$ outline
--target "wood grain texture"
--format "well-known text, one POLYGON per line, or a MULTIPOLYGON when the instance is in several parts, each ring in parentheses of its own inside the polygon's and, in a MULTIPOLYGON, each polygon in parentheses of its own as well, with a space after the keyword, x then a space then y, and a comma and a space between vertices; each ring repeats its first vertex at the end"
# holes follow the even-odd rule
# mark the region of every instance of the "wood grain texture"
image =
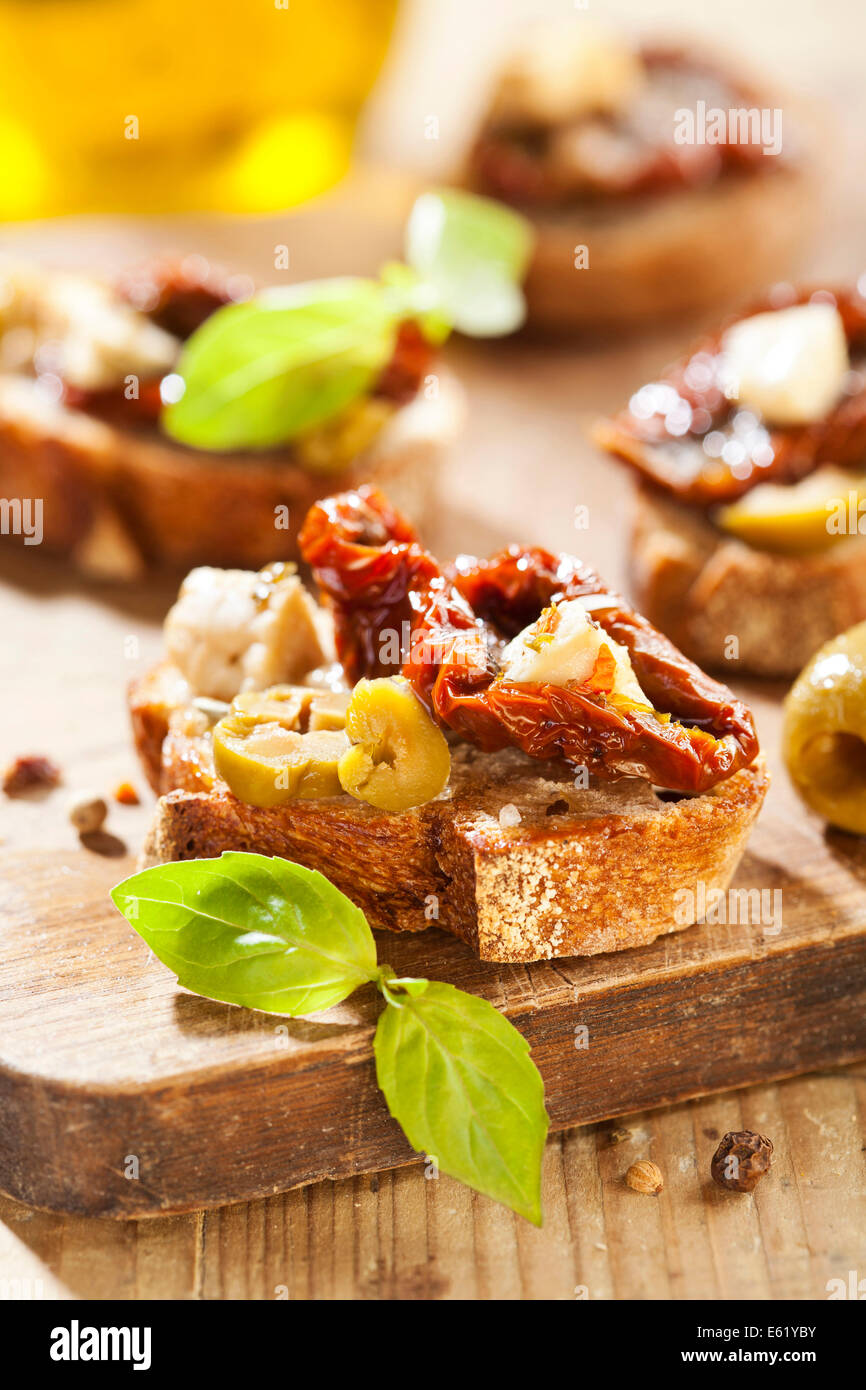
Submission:
POLYGON ((863 1269, 866 1222, 866 1167, 861 1138, 866 1117, 866 1070, 862 1066, 624 1117, 616 1123, 629 1137, 611 1145, 612 1125, 586 1126, 552 1137, 546 1148, 543 1181, 546 1225, 539 1231, 446 1177, 428 1181, 414 1168, 317 1185, 216 1211, 122 1223, 44 1213, 0 1197, 0 1279, 9 1296, 116 1298, 304 1300, 362 1299, 598 1300, 617 1299, 826 1299, 828 1281, 863 1269), (772 1170, 753 1195, 722 1193, 709 1179, 709 1161, 722 1132, 752 1127, 772 1136, 775 1148, 772 1170), (657 1199, 636 1194, 624 1184, 625 1170, 638 1157, 652 1157, 665 1174, 665 1189, 657 1199))

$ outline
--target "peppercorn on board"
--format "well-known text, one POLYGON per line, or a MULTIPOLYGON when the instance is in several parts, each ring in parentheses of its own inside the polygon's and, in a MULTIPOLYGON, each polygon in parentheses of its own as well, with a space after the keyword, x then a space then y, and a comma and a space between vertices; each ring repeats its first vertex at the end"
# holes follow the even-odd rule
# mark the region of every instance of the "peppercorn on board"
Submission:
MULTIPOLYGON (((41 798, 0 802, 0 1189, 32 1205, 73 1212, 127 1216, 216 1206, 331 1177, 409 1163, 413 1156, 376 1087, 370 1046, 377 1005, 371 991, 314 1020, 288 1020, 222 1005, 186 994, 109 904, 108 889, 132 871, 153 808, 133 758, 122 693, 130 677, 148 670, 160 654, 159 623, 173 597, 173 588, 109 592, 88 587, 31 550, 0 552, 7 661, 2 761, 26 752, 50 754, 62 767, 64 787, 41 798), (67 819, 65 797, 91 787, 103 795, 131 776, 143 794, 142 807, 111 805, 106 831, 81 844, 67 819)), ((694 927, 635 951, 521 966, 480 964, 463 945, 436 929, 408 936, 380 934, 380 955, 402 974, 420 973, 484 994, 526 1034, 545 1080, 551 1120, 559 1128, 866 1056, 866 842, 825 830, 794 797, 778 758, 779 689, 747 689, 775 781, 734 885, 752 893, 747 921, 694 927)), ((680 344, 674 333, 666 341, 580 356, 508 343, 482 352, 457 347, 450 356, 470 395, 469 428, 446 479, 441 506, 430 518, 430 545, 442 555, 469 548, 484 553, 518 536, 578 553, 628 592, 624 551, 627 480, 599 463, 582 433, 591 414, 611 409, 680 344)), ((298 274, 317 274, 325 265, 310 242, 297 256, 298 274)), ((235 233, 221 230, 207 251, 231 262, 235 233)), ((375 236, 357 243, 358 269, 382 257, 375 236)), ((271 229, 260 233, 262 262, 274 241, 271 229)), ((129 246, 117 245, 111 259, 128 261, 129 246)), ((261 276, 252 254, 243 263, 261 276)))

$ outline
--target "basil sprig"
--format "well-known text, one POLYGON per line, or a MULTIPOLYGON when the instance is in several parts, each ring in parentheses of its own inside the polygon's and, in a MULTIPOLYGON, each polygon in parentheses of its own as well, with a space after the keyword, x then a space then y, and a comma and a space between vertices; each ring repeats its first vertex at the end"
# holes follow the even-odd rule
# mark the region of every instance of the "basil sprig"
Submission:
POLYGON ((416 1150, 426 1153, 440 1169, 539 1225, 542 1220, 540 1186, 542 1156, 548 1128, 543 1083, 521 1034, 488 1002, 448 985, 421 979, 398 979, 389 966, 378 966, 375 940, 363 912, 319 873, 283 859, 231 851, 216 859, 191 860, 156 866, 131 876, 112 890, 111 898, 158 958, 174 972, 182 986, 205 997, 292 1017, 313 1014, 339 1003, 364 984, 375 984, 385 1001, 374 1039, 376 1073, 390 1112, 416 1150))
POLYGON ((521 325, 526 310, 520 285, 533 247, 529 224, 519 214, 491 200, 450 189, 423 194, 413 206, 406 233, 406 262, 387 265, 379 279, 344 277, 266 290, 249 300, 217 309, 185 343, 176 370, 184 385, 181 397, 162 410, 162 428, 181 443, 207 450, 260 449, 281 445, 333 418, 368 392, 393 354, 399 323, 413 318, 434 344, 442 341, 453 328, 478 337, 505 335, 521 325))
POLYGON ((187 342, 177 369, 186 386, 180 400, 163 411, 163 426, 179 441, 211 450, 272 447, 327 420, 368 390, 393 353, 398 324, 390 304, 375 281, 347 277, 265 291, 253 300, 226 306, 211 315, 187 342))

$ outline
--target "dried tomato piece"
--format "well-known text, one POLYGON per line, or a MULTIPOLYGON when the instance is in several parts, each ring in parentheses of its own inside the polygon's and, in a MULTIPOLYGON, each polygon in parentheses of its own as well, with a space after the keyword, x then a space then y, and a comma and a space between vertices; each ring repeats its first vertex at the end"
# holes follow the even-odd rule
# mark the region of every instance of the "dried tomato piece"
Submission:
POLYGON ((424 589, 438 568, 416 541, 414 530, 375 489, 364 488, 319 501, 310 509, 298 538, 302 556, 313 569, 334 614, 338 650, 349 680, 355 682, 362 677, 389 674, 401 668, 401 651, 408 641, 413 615, 410 594, 424 589), (385 634, 398 634, 399 650, 393 653, 393 641, 385 641, 385 634))
POLYGON ((118 386, 98 389, 83 389, 64 383, 63 402, 69 408, 83 411, 90 415, 116 427, 123 428, 152 427, 158 420, 162 406, 159 379, 139 383, 137 395, 128 398, 125 388, 118 386))
POLYGON ((2 776, 2 788, 5 794, 10 797, 18 796, 33 790, 47 790, 55 787, 61 782, 61 772, 58 766, 49 758, 42 754, 17 755, 4 770, 2 776))
POLYGON ((672 790, 702 792, 753 760, 759 748, 750 712, 726 687, 707 676, 578 560, 539 549, 513 547, 485 562, 463 557, 446 573, 419 543, 412 528, 374 488, 364 488, 319 502, 311 509, 300 535, 300 546, 335 617, 338 652, 350 679, 401 671, 440 723, 489 752, 512 745, 539 759, 560 759, 606 777, 639 776, 672 790), (554 600, 589 596, 598 597, 591 614, 609 636, 627 648, 639 682, 653 708, 599 689, 595 681, 565 685, 508 682, 500 672, 503 641, 533 621, 554 600))
POLYGON ((597 112, 556 122, 495 112, 486 120, 468 156, 469 174, 474 187, 502 200, 530 208, 582 206, 664 195, 681 189, 704 188, 727 175, 769 174, 760 141, 725 139, 716 144, 677 144, 669 112, 691 106, 698 94, 710 108, 761 108, 767 101, 736 75, 700 55, 675 48, 656 46, 640 51, 647 80, 623 109, 614 113, 597 112))
POLYGON ((122 781, 115 786, 112 794, 115 800, 121 805, 134 806, 140 804, 140 797, 134 785, 128 781, 122 781))
MULTIPOLYGON (((860 465, 866 453, 866 377, 861 387, 844 396, 822 421, 801 425, 771 428, 752 422, 751 413, 725 397, 720 380, 721 342, 726 330, 741 319, 778 308, 808 303, 817 292, 825 300, 831 292, 811 287, 792 292, 782 305, 776 297, 757 303, 694 345, 690 351, 632 397, 629 407, 614 418, 600 422, 594 435, 605 450, 629 464, 649 481, 691 506, 710 507, 734 501, 762 482, 795 483, 826 462, 844 467, 860 465), (704 443, 715 435, 715 446, 709 453, 704 443)), ((832 297, 841 316, 852 357, 866 355, 866 299, 855 291, 833 291, 832 297)))
POLYGON ((434 349, 417 324, 407 320, 399 328, 392 358, 382 371, 374 389, 375 395, 400 404, 405 404, 415 397, 430 367, 434 354, 434 349))
POLYGON ((594 614, 609 636, 627 648, 640 685, 655 708, 710 731, 724 709, 721 722, 744 733, 753 724, 748 709, 723 685, 686 658, 667 637, 616 595, 611 595, 595 571, 570 556, 556 556, 542 549, 512 546, 486 562, 460 557, 453 568, 455 583, 477 615, 511 637, 531 623, 556 595, 569 599, 605 594, 611 601, 594 614))
POLYGON ((120 296, 166 331, 185 340, 219 308, 233 301, 229 286, 229 277, 222 269, 213 266, 203 257, 190 256, 182 260, 169 257, 155 257, 122 273, 115 285, 120 296))

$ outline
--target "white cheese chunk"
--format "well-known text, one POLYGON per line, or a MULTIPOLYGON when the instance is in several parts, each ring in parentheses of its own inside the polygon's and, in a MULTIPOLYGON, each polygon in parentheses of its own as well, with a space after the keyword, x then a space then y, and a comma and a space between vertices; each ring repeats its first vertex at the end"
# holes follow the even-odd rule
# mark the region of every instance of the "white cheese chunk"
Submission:
POLYGON ((71 385, 83 389, 99 389, 122 384, 128 374, 146 379, 166 373, 176 363, 180 342, 114 294, 108 285, 85 277, 2 260, 0 267, 0 357, 3 371, 53 371, 71 385))
POLYGON ((570 682, 583 683, 592 675, 602 648, 607 648, 616 663, 613 693, 645 705, 649 703, 636 678, 627 649, 612 639, 590 616, 587 606, 593 601, 578 598, 561 602, 555 606, 557 621, 552 634, 539 629, 541 624, 547 626, 546 615, 525 629, 506 646, 503 653, 503 679, 520 684, 548 684, 564 686, 570 682))
POLYGON ((630 102, 645 77, 643 66, 635 51, 620 39, 581 21, 570 28, 557 26, 530 31, 502 74, 494 104, 494 112, 497 117, 559 124, 588 114, 619 111, 630 102))
POLYGON ((820 421, 839 400, 850 365, 843 322, 836 308, 828 303, 813 303, 755 315, 734 325, 722 338, 726 392, 739 403, 758 411, 768 423, 783 426, 820 421))
POLYGON ((263 689, 273 684, 298 683, 313 669, 329 659, 331 652, 317 620, 317 608, 296 574, 290 571, 273 582, 257 572, 200 567, 192 571, 183 582, 178 598, 166 619, 164 633, 169 657, 186 678, 194 694, 229 701, 242 689, 263 689))

